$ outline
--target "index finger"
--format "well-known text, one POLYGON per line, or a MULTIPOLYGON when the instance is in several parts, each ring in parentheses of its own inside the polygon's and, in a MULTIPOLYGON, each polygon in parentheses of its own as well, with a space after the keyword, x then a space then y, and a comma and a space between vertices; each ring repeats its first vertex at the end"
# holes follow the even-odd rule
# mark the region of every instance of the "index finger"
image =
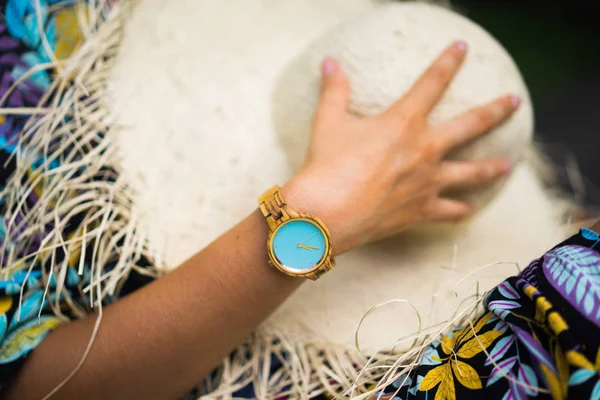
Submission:
POLYGON ((429 67, 419 78, 407 93, 400 100, 390 107, 389 112, 395 114, 401 111, 410 115, 418 114, 423 116, 427 115, 440 99, 453 78, 459 69, 464 59, 467 48, 466 44, 461 41, 457 41, 446 49, 429 67))

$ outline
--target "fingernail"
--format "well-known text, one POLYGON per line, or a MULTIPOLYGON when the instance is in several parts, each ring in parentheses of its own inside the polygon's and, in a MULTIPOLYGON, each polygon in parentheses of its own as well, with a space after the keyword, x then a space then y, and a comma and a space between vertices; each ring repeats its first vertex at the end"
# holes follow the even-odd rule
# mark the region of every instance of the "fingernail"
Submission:
POLYGON ((322 68, 322 72, 324 76, 327 76, 332 74, 336 69, 336 63, 334 60, 327 58, 323 63, 322 68))
POLYGON ((456 48, 460 51, 464 53, 465 52, 466 52, 468 47, 466 42, 462 41, 457 41, 455 44, 456 48))
POLYGON ((512 169, 512 168, 511 164, 507 161, 506 160, 503 164, 503 165, 502 169, 504 173, 509 173, 512 169))
POLYGON ((511 98, 511 103, 515 109, 518 108, 521 102, 521 101, 520 97, 516 96, 517 95, 512 95, 511 98))

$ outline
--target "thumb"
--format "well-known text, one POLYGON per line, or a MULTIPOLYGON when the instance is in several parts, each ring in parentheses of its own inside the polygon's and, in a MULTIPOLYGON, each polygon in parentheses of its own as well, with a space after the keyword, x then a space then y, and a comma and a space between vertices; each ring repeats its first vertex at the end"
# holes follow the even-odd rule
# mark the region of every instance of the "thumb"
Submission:
POLYGON ((338 62, 330 58, 326 58, 322 65, 322 79, 321 96, 316 118, 320 120, 340 117, 346 113, 350 96, 350 89, 348 80, 341 68, 338 62))

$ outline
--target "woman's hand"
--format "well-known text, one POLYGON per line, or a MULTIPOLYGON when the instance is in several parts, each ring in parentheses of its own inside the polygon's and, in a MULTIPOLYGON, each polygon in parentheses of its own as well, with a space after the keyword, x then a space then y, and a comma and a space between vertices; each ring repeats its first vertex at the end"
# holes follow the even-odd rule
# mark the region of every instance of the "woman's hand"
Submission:
POLYGON ((284 186, 283 190, 288 202, 299 211, 309 212, 323 219, 331 232, 334 253, 339 254, 371 241, 386 237, 421 222, 461 220, 474 212, 471 204, 443 197, 446 190, 482 185, 496 179, 510 171, 510 165, 505 160, 491 160, 483 162, 457 162, 443 161, 449 151, 482 135, 509 117, 519 105, 518 97, 508 95, 438 125, 429 125, 427 115, 439 100, 463 61, 467 46, 460 41, 449 47, 429 68, 406 95, 381 114, 373 117, 358 119, 348 114, 347 109, 350 93, 349 83, 338 63, 329 59, 323 63, 323 84, 320 104, 314 118, 310 147, 303 165, 297 175, 284 186))

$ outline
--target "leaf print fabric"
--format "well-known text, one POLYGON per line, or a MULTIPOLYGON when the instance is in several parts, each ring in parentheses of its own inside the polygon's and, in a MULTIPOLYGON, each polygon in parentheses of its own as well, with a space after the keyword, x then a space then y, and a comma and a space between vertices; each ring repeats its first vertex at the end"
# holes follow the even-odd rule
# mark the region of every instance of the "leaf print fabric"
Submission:
POLYGON ((600 399, 600 328, 598 324, 598 314, 600 279, 600 255, 595 248, 600 238, 596 232, 584 229, 549 251, 541 258, 532 262, 519 276, 512 277, 501 283, 485 297, 486 313, 469 325, 456 330, 433 344, 425 352, 422 361, 405 379, 406 385, 401 385, 398 381, 381 392, 382 399, 412 399, 425 400, 458 399, 514 400, 527 399, 600 399))
POLYGON ((583 246, 572 245, 558 248, 547 253, 543 258, 543 268, 545 277, 560 294, 576 309, 600 328, 600 262, 595 251, 583 246))

